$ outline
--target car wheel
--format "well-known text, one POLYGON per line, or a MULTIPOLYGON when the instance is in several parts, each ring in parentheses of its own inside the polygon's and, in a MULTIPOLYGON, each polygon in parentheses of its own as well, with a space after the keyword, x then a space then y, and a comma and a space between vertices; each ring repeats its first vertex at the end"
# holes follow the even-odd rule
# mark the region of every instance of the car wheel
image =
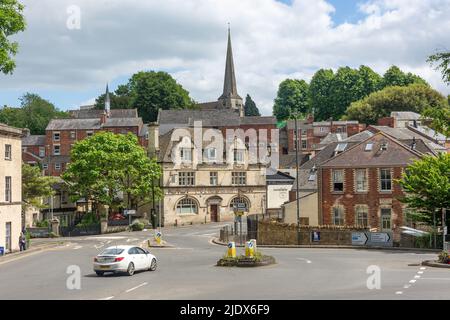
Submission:
POLYGON ((155 271, 157 267, 157 263, 156 259, 152 259, 151 264, 149 270, 150 271, 155 271))
POLYGON ((130 263, 127 269, 127 275, 129 276, 133 276, 135 271, 135 268, 133 263, 130 263))
POLYGON ((104 275, 104 272, 100 271, 96 271, 97 276, 101 276, 100 277, 104 275))

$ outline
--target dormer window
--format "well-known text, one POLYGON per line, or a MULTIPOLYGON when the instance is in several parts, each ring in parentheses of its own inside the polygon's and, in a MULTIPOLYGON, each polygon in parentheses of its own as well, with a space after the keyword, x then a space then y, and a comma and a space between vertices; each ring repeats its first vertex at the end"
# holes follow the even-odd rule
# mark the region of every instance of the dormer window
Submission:
POLYGON ((180 153, 180 157, 183 162, 188 162, 192 161, 192 149, 188 148, 181 148, 180 153))
POLYGON ((380 148, 381 151, 386 151, 388 147, 388 143, 384 141, 384 142, 381 143, 380 148))
POLYGON ((207 148, 206 150, 206 154, 207 160, 212 161, 218 160, 217 159, 217 152, 216 148, 207 148))
POLYGON ((235 149, 234 152, 234 163, 240 164, 244 163, 244 152, 243 150, 239 150, 235 149))

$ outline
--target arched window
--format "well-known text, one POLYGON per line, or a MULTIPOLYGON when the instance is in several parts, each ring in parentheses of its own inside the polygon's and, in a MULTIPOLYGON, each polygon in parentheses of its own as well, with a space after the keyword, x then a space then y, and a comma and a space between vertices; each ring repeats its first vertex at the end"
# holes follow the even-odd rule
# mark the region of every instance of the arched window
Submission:
POLYGON ((240 209, 245 208, 244 211, 249 211, 249 204, 247 199, 243 197, 235 197, 230 203, 230 209, 240 209))
POLYGON ((177 205, 176 212, 178 214, 197 214, 198 212, 198 208, 196 203, 193 199, 189 198, 185 198, 185 199, 180 200, 177 205))

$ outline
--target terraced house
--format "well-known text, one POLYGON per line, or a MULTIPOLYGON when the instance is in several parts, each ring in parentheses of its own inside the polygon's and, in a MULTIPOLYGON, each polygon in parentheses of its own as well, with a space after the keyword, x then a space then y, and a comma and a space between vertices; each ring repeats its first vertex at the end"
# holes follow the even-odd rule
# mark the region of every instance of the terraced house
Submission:
POLYGON ((6 253, 19 250, 19 238, 22 227, 22 170, 21 139, 23 135, 22 129, 20 129, 0 124, 0 243, 3 253, 6 253))
POLYGON ((399 200, 403 195, 403 191, 400 185, 396 180, 400 178, 406 167, 415 160, 420 159, 424 154, 416 149, 415 145, 405 144, 384 133, 380 132, 367 139, 341 152, 334 157, 320 164, 318 170, 319 202, 319 224, 334 225, 363 226, 381 232, 392 232, 394 236, 394 242, 400 240, 400 227, 406 223, 406 206, 399 200))

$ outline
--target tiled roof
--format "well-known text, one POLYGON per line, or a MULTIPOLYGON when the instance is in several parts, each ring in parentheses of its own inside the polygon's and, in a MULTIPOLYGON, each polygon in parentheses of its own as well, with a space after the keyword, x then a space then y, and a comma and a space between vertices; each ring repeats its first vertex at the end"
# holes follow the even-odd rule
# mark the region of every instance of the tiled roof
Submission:
POLYGON ((139 126, 143 125, 142 119, 140 118, 107 118, 105 124, 104 122, 103 127, 130 127, 139 126))
POLYGON ((100 119, 52 119, 45 130, 93 130, 100 129, 101 127, 100 119))
POLYGON ((22 140, 22 146, 44 146, 45 144, 45 140, 46 136, 44 135, 28 135, 30 136, 23 137, 22 140))

